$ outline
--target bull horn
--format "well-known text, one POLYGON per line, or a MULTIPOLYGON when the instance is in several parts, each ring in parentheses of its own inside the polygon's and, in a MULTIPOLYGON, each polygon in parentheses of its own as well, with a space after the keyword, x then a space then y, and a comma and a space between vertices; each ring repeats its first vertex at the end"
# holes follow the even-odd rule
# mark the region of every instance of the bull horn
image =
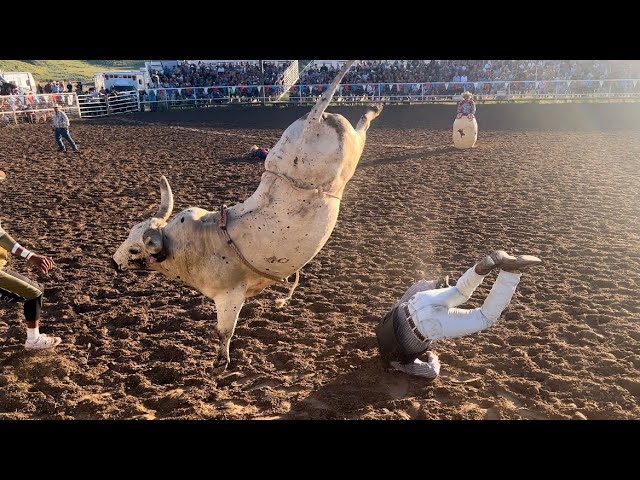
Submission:
POLYGON ((355 61, 356 60, 348 60, 343 66, 325 92, 321 96, 320 100, 314 105, 307 118, 307 123, 319 122, 324 112, 330 103, 342 80, 355 61))
POLYGON ((167 221, 171 215, 173 208, 173 196, 171 188, 164 174, 161 178, 161 204, 159 208, 154 217, 167 221))

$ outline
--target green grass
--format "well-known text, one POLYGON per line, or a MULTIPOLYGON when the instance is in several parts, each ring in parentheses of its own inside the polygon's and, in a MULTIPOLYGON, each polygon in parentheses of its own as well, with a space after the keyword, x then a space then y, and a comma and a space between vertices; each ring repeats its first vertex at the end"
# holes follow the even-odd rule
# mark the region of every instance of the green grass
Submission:
POLYGON ((65 82, 69 80, 74 83, 79 80, 86 84, 94 82, 94 75, 96 72, 109 70, 125 70, 138 69, 144 67, 144 60, 0 60, 0 71, 10 71, 31 72, 37 83, 45 83, 50 80, 61 81, 65 82))

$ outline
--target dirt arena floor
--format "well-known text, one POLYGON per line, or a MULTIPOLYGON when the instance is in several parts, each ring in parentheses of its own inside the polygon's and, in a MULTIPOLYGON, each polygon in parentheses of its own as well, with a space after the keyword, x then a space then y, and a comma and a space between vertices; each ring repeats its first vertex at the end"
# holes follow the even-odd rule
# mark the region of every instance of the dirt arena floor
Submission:
MULTIPOLYGON (((41 331, 62 336, 63 344, 54 352, 26 353, 22 307, 0 305, 0 419, 640 419, 640 294, 640 160, 639 105, 620 105, 478 106, 479 139, 475 149, 463 151, 452 148, 453 106, 389 106, 372 125, 360 165, 346 189, 337 225, 325 248, 302 270, 301 282, 291 302, 279 311, 272 302, 287 290, 273 286, 245 303, 231 347, 231 365, 220 378, 210 373, 217 347, 214 303, 197 292, 152 272, 117 274, 107 264, 131 226, 155 213, 159 200, 159 176, 165 173, 173 188, 176 212, 192 205, 214 210, 224 199, 229 205, 246 199, 258 185, 264 164, 244 161, 240 155, 253 144, 272 146, 291 122, 309 109, 239 108, 140 114, 103 120, 73 121, 71 131, 83 154, 57 153, 50 128, 39 124, 0 128, 0 168, 9 176, 0 186, 0 216, 3 227, 28 248, 53 256, 59 267, 46 278, 14 256, 8 265, 47 285, 41 331), (414 280, 448 273, 456 279, 481 256, 498 248, 542 257, 544 265, 525 273, 509 308, 493 328, 475 335, 434 344, 442 363, 441 377, 431 383, 381 368, 373 331, 379 319, 414 280)), ((478 307, 496 278, 493 272, 465 307, 478 307)), ((329 109, 355 121, 365 109, 329 109)))

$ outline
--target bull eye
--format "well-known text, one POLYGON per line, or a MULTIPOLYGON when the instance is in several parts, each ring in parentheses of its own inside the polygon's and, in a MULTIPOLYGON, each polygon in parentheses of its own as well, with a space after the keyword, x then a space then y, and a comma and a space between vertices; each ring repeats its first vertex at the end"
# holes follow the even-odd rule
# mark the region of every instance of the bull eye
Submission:
POLYGON ((130 248, 129 251, 130 254, 133 255, 137 255, 139 253, 139 249, 135 248, 130 248))

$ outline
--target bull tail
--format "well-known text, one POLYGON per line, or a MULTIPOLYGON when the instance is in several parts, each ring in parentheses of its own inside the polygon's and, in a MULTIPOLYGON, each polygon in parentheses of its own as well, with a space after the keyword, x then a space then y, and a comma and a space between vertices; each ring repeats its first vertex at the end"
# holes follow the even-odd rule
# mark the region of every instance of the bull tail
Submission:
POLYGON ((323 114, 330 103, 342 80, 355 61, 356 60, 349 60, 344 65, 326 91, 321 96, 320 100, 313 107, 307 118, 307 123, 319 122, 323 114))

